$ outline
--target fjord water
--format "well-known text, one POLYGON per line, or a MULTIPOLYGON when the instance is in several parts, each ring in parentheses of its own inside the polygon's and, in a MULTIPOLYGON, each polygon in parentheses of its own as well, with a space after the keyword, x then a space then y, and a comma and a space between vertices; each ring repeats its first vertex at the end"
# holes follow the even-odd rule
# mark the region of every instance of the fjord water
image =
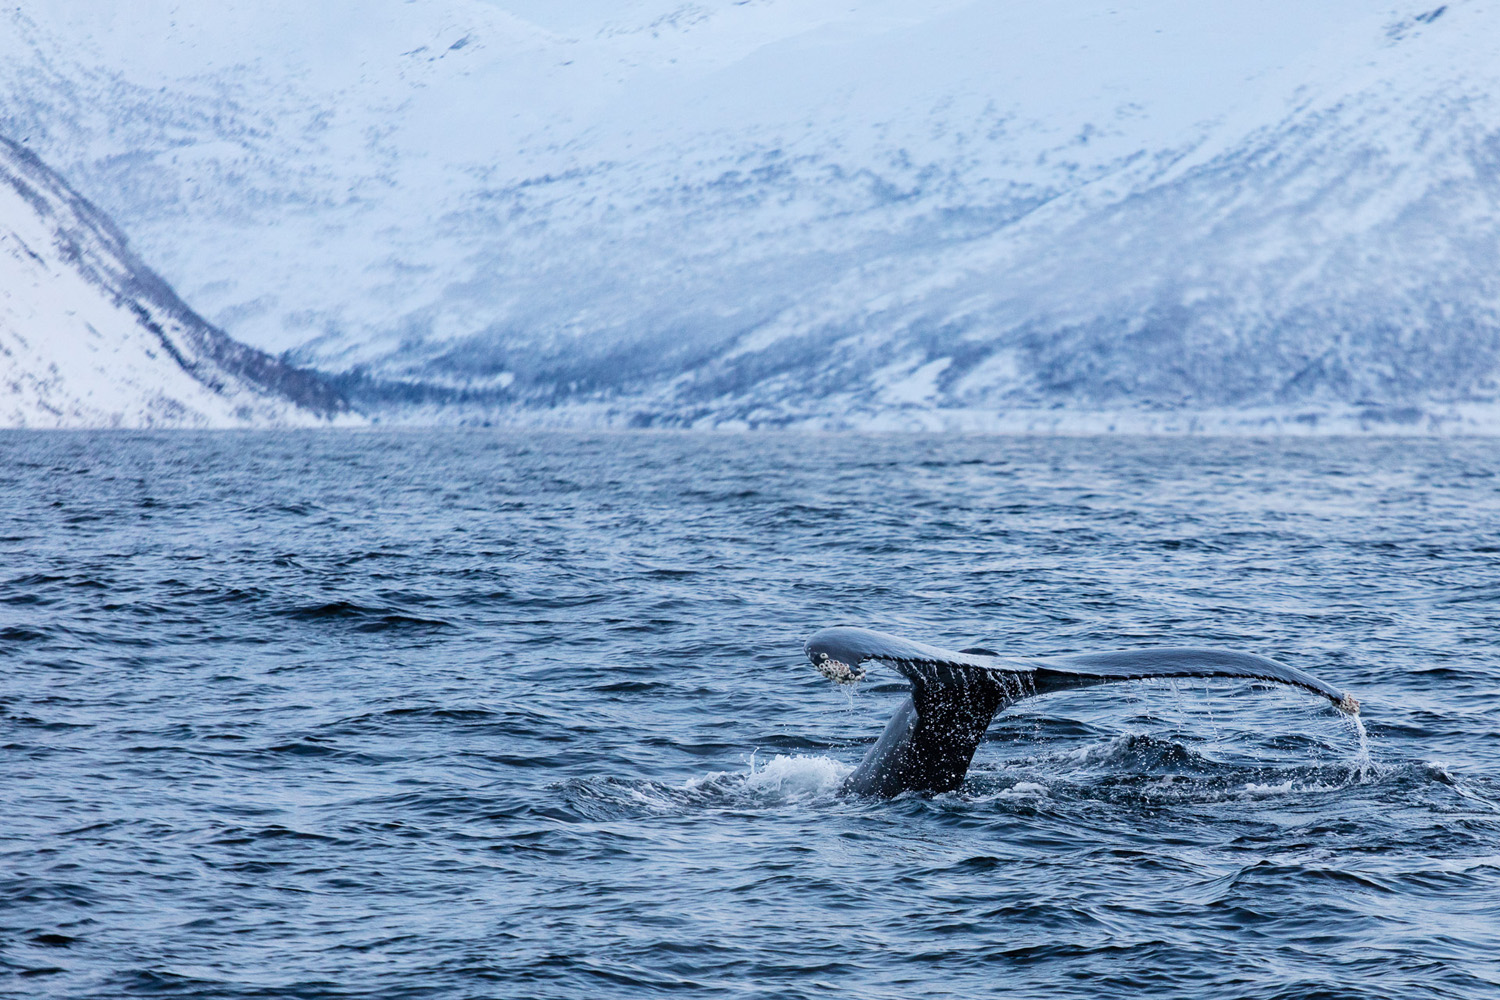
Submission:
POLYGON ((0 991, 13 996, 376 997, 970 997, 1493 997, 1500 988, 1500 650, 1500 453, 1492 441, 1093 439, 423 433, 10 433, 0 440, 0 991), (842 621, 936 642, 1038 654, 1156 644, 1215 645, 1271 655, 1354 692, 1363 702, 1370 743, 1314 696, 1226 680, 1116 685, 1026 701, 998 716, 961 791, 878 802, 838 796, 837 782, 881 730, 903 687, 879 669, 851 696, 822 680, 800 656, 804 636, 842 621))

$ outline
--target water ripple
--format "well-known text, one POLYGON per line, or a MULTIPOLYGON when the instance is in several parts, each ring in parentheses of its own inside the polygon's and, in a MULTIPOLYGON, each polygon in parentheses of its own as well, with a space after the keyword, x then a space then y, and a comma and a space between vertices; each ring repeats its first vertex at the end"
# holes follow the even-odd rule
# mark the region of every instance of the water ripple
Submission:
POLYGON ((1500 981, 1500 710, 1493 610, 1500 595, 1500 462, 1488 442, 1085 440, 474 433, 0 434, 0 808, 0 992, 15 996, 268 998, 529 996, 922 997, 1489 998, 1500 981), (840 786, 906 690, 893 675, 834 691, 800 660, 805 634, 835 621, 1037 655, 1158 642, 1232 646, 1301 665, 1362 697, 1369 740, 1321 703, 1284 690, 1227 680, 1132 683, 1025 700, 996 719, 959 791, 875 801, 842 796, 840 786))

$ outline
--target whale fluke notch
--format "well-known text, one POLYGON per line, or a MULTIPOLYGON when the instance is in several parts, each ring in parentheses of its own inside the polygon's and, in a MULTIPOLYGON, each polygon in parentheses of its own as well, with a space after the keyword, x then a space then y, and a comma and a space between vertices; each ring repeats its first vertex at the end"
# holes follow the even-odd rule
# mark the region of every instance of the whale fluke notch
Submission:
POLYGON ((890 796, 909 790, 941 792, 959 787, 992 717, 1001 709, 1027 696, 1117 681, 1177 677, 1236 677, 1298 686, 1326 698, 1344 714, 1358 714, 1359 702, 1353 697, 1300 670, 1258 655, 1206 648, 1154 648, 1036 658, 1007 657, 986 649, 950 650, 862 628, 839 626, 817 631, 804 645, 808 658, 821 673, 843 684, 863 679, 867 661, 884 663, 912 682, 912 693, 898 709, 879 740, 845 782, 844 790, 858 794, 890 796))

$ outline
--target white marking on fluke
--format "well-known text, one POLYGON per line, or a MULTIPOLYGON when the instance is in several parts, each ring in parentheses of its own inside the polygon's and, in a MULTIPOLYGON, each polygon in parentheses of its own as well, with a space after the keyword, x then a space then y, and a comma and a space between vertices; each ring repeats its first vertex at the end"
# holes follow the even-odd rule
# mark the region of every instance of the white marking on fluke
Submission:
POLYGON ((867 677, 867 670, 861 666, 857 670, 847 663, 834 659, 827 654, 819 652, 813 660, 814 667, 820 674, 838 684, 844 685, 857 683, 867 677))

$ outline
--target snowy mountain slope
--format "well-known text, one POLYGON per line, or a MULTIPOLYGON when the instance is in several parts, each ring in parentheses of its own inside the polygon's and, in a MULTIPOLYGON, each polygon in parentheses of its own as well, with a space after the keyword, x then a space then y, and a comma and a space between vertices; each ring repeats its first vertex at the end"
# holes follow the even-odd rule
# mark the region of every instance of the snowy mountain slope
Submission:
POLYGON ((94 427, 316 425, 348 409, 343 400, 324 381, 227 338, 191 312, 163 281, 139 262, 115 227, 29 152, 0 136, 0 427, 94 427))
POLYGON ((1057 425, 1060 415, 1156 428, 1165 414, 1200 414, 1211 421, 1445 419, 1467 426, 1493 412, 1500 358, 1495 211, 1500 202, 1500 12, 1479 1, 1411 8, 1364 2, 977 2, 538 3, 533 0, 220 4, 150 0, 110 13, 82 0, 20 6, 0 37, 1 123, 69 167, 216 321, 253 342, 345 374, 345 385, 364 399, 505 415, 519 404, 586 421, 1057 425))

